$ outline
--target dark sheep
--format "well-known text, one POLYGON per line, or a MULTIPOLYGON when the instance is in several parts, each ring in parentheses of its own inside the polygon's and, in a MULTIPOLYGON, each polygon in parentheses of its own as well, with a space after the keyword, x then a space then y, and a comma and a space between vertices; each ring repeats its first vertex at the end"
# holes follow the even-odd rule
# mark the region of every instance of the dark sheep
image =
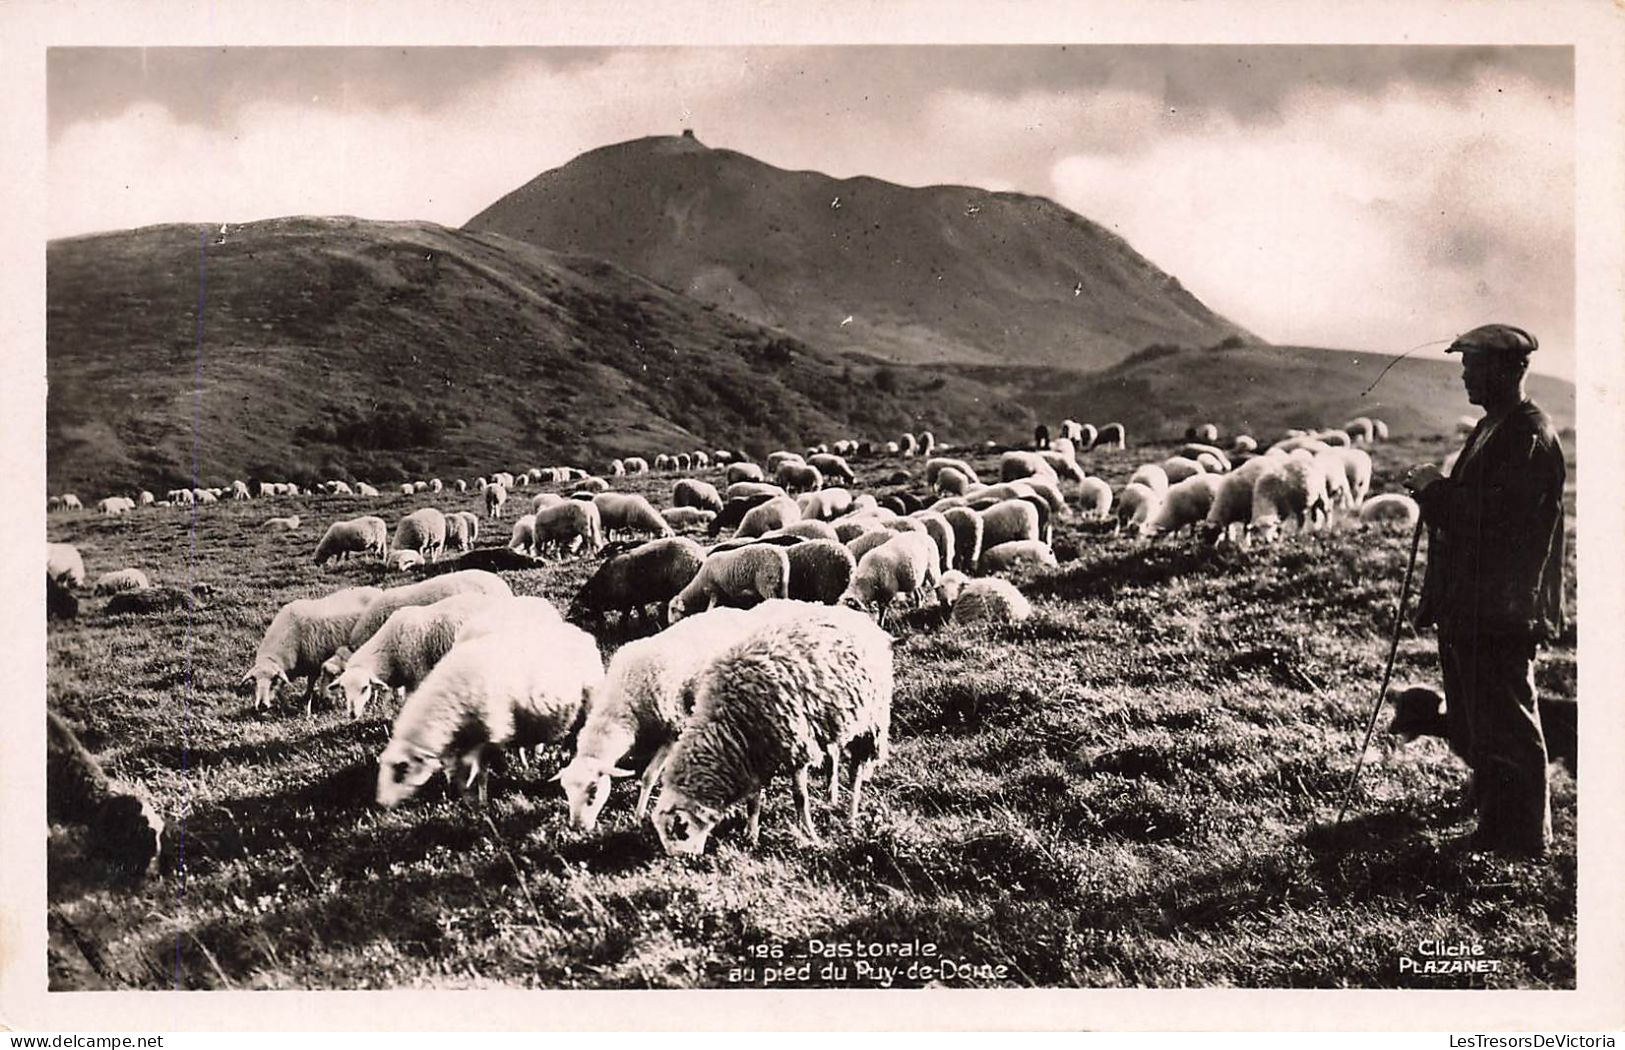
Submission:
POLYGON ((657 606, 657 616, 664 616, 667 603, 687 586, 699 571, 705 553, 692 539, 669 537, 649 541, 607 559, 583 585, 572 604, 568 617, 576 623, 591 617, 604 624, 609 612, 619 612, 624 626, 633 612, 647 617, 647 606, 657 606))
POLYGON ((1050 445, 1050 433, 1048 427, 1042 423, 1035 426, 1034 433, 1033 447, 1039 450, 1048 449, 1050 445))
POLYGON ((114 594, 106 603, 103 610, 108 614, 150 614, 175 610, 188 610, 200 607, 208 593, 201 584, 189 591, 165 586, 155 586, 136 591, 114 594))
POLYGON ((707 531, 710 536, 718 536, 724 528, 735 529, 751 509, 775 497, 769 493, 749 496, 741 496, 730 498, 707 527, 707 531))
MULTIPOLYGON (((1443 695, 1433 688, 1415 686, 1389 690, 1388 698, 1396 710, 1387 730, 1410 741, 1420 736, 1434 736, 1444 739, 1458 757, 1466 759, 1457 741, 1450 737, 1443 695)), ((1574 699, 1537 697, 1538 712, 1549 760, 1562 762, 1577 776, 1577 703, 1574 699)))
POLYGON ((79 606, 78 599, 69 588, 48 574, 47 579, 47 619, 73 619, 77 614, 79 606))

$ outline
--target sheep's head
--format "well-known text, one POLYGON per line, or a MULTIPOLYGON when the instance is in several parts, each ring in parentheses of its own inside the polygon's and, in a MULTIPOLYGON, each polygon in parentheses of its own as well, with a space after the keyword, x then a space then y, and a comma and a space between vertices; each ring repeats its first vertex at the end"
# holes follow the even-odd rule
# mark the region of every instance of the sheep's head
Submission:
POLYGON ((1444 697, 1436 690, 1421 685, 1401 688, 1390 688, 1386 698, 1394 707, 1394 714, 1388 727, 1389 733, 1401 736, 1407 744, 1421 736, 1446 733, 1443 723, 1444 697))
POLYGON ((163 840, 164 822, 149 802, 138 794, 115 794, 108 797, 98 809, 92 821, 91 840, 96 856, 125 875, 138 876, 148 873, 159 859, 163 840))
POLYGON ((602 809, 609 797, 613 777, 625 777, 633 775, 632 771, 614 767, 607 767, 601 762, 579 756, 561 770, 555 777, 564 789, 572 821, 583 830, 592 830, 602 809))
POLYGON ((388 809, 411 797, 439 768, 435 756, 419 752, 393 740, 380 756, 377 792, 377 801, 383 808, 388 809))
POLYGON ((253 692, 255 709, 269 708, 274 701, 276 685, 289 685, 289 678, 282 668, 261 664, 257 664, 243 675, 238 683, 239 687, 253 684, 253 692))
POLYGON ((1246 534, 1250 540, 1255 539, 1267 543, 1273 542, 1277 537, 1280 527, 1280 520, 1278 516, 1273 515, 1260 518, 1256 518, 1247 525, 1246 534))
POLYGON ((359 668, 345 668, 327 688, 328 695, 349 710, 353 719, 359 719, 375 697, 382 699, 389 692, 387 683, 359 668))
POLYGON ((652 819, 663 847, 669 854, 700 855, 704 850, 710 835, 722 813, 705 805, 682 798, 680 794, 667 788, 655 808, 652 819))
POLYGON ((668 625, 675 623, 687 615, 686 607, 681 597, 677 596, 672 598, 668 604, 667 611, 667 619, 668 625))

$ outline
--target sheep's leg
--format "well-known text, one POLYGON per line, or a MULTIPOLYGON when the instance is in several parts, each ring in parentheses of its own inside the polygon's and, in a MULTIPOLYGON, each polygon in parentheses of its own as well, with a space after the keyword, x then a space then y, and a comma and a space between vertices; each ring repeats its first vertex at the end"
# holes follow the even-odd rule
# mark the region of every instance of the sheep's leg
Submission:
POLYGON ((856 827, 863 787, 873 771, 874 765, 872 761, 865 760, 858 763, 855 770, 851 793, 849 813, 849 826, 856 827))
POLYGON ((307 718, 312 717, 313 709, 313 701, 316 689, 317 675, 309 675, 307 678, 307 687, 304 695, 305 713, 307 718))
POLYGON ((820 844, 821 840, 813 823, 809 787, 809 766, 803 765, 796 768, 792 784, 793 792, 800 816, 802 828, 813 844, 820 844))
POLYGON ((752 795, 747 801, 747 840, 753 848, 759 843, 760 815, 765 794, 765 785, 752 795))
POLYGON ((831 806, 839 803, 840 783, 840 772, 841 744, 830 744, 827 750, 830 764, 829 791, 831 806))
POLYGON ((661 744, 648 762, 641 779, 641 788, 636 810, 636 819, 641 822, 646 812, 654 790, 672 748, 671 743, 661 744))

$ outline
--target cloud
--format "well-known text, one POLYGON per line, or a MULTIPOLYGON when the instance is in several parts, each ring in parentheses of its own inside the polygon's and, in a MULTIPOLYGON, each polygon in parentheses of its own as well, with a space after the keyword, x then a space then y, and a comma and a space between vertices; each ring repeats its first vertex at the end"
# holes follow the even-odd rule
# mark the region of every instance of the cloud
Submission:
POLYGON ((1506 319, 1536 330, 1552 353, 1539 361, 1544 369, 1573 375, 1573 129, 1570 108, 1535 90, 1507 91, 1504 78, 1484 76, 1460 93, 1409 84, 1369 98, 1324 89, 1302 92, 1268 128, 1230 118, 1202 128, 1159 136, 1149 147, 1133 153, 1081 150, 1057 162, 1052 173, 1055 197, 1064 204, 1112 228, 1215 308, 1273 341, 1392 351, 1451 335, 1491 319, 1506 319))

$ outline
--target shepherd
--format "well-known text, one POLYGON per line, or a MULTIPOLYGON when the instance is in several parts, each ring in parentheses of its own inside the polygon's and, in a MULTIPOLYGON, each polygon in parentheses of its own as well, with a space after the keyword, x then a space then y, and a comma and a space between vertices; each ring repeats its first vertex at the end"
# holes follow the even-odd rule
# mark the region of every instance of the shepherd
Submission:
POLYGON ((1521 328, 1492 323, 1460 335, 1445 352, 1462 354, 1462 379, 1469 402, 1485 410, 1447 477, 1430 464, 1411 467, 1403 481, 1416 497, 1428 535, 1428 559, 1415 623, 1436 626, 1449 732, 1472 770, 1470 797, 1477 811, 1477 827, 1468 840, 1469 849, 1543 861, 1551 841, 1547 756, 1534 690, 1533 669, 1539 642, 1554 638, 1564 627, 1563 595, 1565 540, 1563 498, 1566 469, 1562 446, 1548 415, 1525 395, 1524 380, 1537 340, 1521 328))

